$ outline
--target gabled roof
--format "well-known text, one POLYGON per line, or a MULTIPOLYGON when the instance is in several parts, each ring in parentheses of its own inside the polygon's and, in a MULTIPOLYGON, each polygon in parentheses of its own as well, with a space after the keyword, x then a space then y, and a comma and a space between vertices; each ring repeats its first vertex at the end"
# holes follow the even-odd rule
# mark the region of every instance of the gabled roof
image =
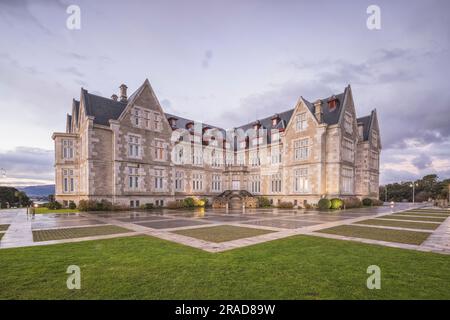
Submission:
POLYGON ((374 113, 374 111, 372 111, 370 115, 358 118, 357 119, 357 124, 363 126, 363 141, 367 141, 369 139, 369 135, 371 126, 372 120, 374 113))
MULTIPOLYGON (((89 93, 88 91, 82 88, 80 98, 84 103, 86 115, 94 117, 94 123, 102 125, 109 126, 109 120, 117 120, 125 110, 129 102, 134 100, 134 98, 148 81, 147 79, 142 86, 131 95, 129 97, 127 102, 123 102, 89 93)), ((343 93, 331 96, 320 100, 322 101, 323 122, 330 125, 338 124, 348 86, 343 93), (333 110, 328 109, 328 101, 331 97, 335 97, 338 101, 337 107, 333 110)), ((285 129, 291 118, 295 109, 293 108, 275 115, 280 119, 274 127, 272 123, 273 115, 260 119, 256 120, 260 125, 260 129, 267 129, 267 143, 271 143, 271 129, 285 129)), ((165 113, 167 119, 173 118, 177 119, 174 129, 181 128, 185 129, 187 124, 194 121, 186 118, 171 114, 165 113)), ((370 116, 358 118, 358 123, 362 123, 364 127, 364 139, 367 140, 373 113, 370 116)), ((73 99, 72 117, 74 117, 75 123, 78 123, 78 118, 80 105, 80 101, 73 99)), ((253 128, 255 121, 234 128, 246 131, 253 128)), ((226 130, 220 127, 207 124, 202 124, 202 128, 211 128, 220 130, 225 136, 226 130)), ((313 115, 315 110, 314 104, 310 102, 302 97, 302 99, 313 115)), ((67 130, 72 130, 71 125, 67 130)))
MULTIPOLYGON (((340 118, 341 110, 343 109, 343 105, 346 91, 345 93, 345 90, 344 92, 336 95, 331 96, 327 98, 322 99, 318 99, 322 102, 322 111, 323 115, 322 116, 323 122, 329 125, 333 125, 338 123, 340 118), (328 100, 334 96, 338 100, 338 104, 337 107, 332 110, 331 111, 328 107, 328 100)), ((314 104, 302 97, 309 110, 314 114, 315 113, 315 109, 314 104)))
POLYGON ((88 91, 82 88, 82 94, 84 98, 86 113, 89 116, 94 116, 94 123, 109 126, 109 120, 117 120, 125 108, 127 104, 126 102, 115 101, 115 100, 88 93, 88 91))
POLYGON ((71 127, 72 120, 72 116, 68 114, 67 113, 66 124, 66 131, 67 133, 71 133, 72 131, 72 125, 71 127))

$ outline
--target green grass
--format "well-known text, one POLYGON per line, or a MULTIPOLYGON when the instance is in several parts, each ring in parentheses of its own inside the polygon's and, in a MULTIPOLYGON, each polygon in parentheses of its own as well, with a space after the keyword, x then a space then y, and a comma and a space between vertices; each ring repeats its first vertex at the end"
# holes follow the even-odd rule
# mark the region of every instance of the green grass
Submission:
POLYGON ((50 209, 43 207, 37 207, 39 208, 35 208, 35 213, 38 214, 57 213, 76 213, 80 211, 77 209, 71 209, 67 208, 59 209, 50 209))
POLYGON ((394 227, 409 228, 416 229, 435 230, 441 224, 437 223, 424 223, 408 221, 398 221, 392 220, 392 221, 377 219, 368 219, 370 220, 365 220, 354 223, 357 224, 363 224, 367 225, 386 226, 394 227))
POLYGON ((65 228, 57 229, 37 230, 33 231, 33 241, 37 242, 42 241, 56 240, 78 238, 93 236, 105 235, 122 233, 131 232, 131 230, 116 226, 112 225, 107 225, 103 226, 87 227, 65 228))
POLYGON ((441 210, 427 209, 429 210, 425 209, 412 209, 407 211, 416 212, 420 212, 433 213, 437 213, 450 214, 450 210, 441 210))
POLYGON ((53 245, 0 250, 0 269, 2 273, 0 280, 0 299, 424 299, 450 299, 450 256, 309 236, 296 236, 220 253, 210 253, 159 239, 145 236, 139 236, 53 245), (370 290, 366 288, 367 267, 376 264, 382 269, 382 290, 370 290), (70 290, 66 289, 67 267, 74 264, 81 268, 81 290, 70 290))
POLYGON ((222 226, 207 227, 174 231, 173 233, 195 238, 207 241, 219 243, 238 239, 252 237, 265 234, 274 232, 274 231, 259 229, 243 227, 227 225, 220 225, 222 226))
POLYGON ((431 233, 410 231, 404 230, 397 230, 378 228, 358 226, 348 225, 342 225, 340 226, 334 227, 320 230, 315 232, 317 232, 359 238, 376 240, 400 243, 420 245, 424 241, 426 240, 431 233))
POLYGON ((442 218, 446 218, 450 216, 448 215, 443 214, 429 213, 425 213, 407 212, 397 212, 399 213, 395 213, 395 215, 408 215, 412 216, 431 217, 442 218))
POLYGON ((8 229, 9 225, 10 224, 3 224, 1 225, 0 226, 0 231, 6 231, 8 229))
POLYGON ((437 222, 439 223, 445 221, 446 218, 426 217, 408 217, 403 215, 399 215, 394 214, 390 215, 386 215, 378 218, 389 219, 408 220, 415 221, 420 221, 437 222))

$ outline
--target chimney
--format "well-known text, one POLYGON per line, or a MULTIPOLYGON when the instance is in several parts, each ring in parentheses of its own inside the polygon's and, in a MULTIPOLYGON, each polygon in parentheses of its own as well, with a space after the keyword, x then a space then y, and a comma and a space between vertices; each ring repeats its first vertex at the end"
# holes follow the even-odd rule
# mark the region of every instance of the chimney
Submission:
POLYGON ((111 97, 112 100, 117 101, 118 100, 118 96, 115 94, 114 93, 111 97))
POLYGON ((315 115, 319 123, 322 123, 322 118, 323 114, 322 107, 322 102, 319 98, 314 104, 315 110, 315 115))
POLYGON ((120 88, 120 101, 122 102, 126 102, 127 100, 127 86, 125 84, 121 84, 119 88, 120 88))

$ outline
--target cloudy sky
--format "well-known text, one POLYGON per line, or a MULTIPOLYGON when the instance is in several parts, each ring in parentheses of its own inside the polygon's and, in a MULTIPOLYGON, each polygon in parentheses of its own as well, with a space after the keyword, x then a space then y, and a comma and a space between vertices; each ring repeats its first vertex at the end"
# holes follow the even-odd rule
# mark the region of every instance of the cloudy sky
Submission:
POLYGON ((65 114, 70 111, 72 98, 79 98, 80 87, 108 97, 117 92, 120 83, 126 83, 132 93, 147 77, 166 111, 224 127, 232 127, 294 107, 299 95, 312 100, 341 92, 348 83, 352 86, 358 116, 367 115, 374 107, 378 111, 382 137, 382 183, 416 178, 429 173, 437 173, 442 177, 450 177, 450 94, 448 77, 450 70, 450 42, 449 1, 356 0, 352 1, 178 0, 151 1, 0 0, 0 33, 2 41, 0 48, 0 166, 0 184, 26 185, 53 182, 53 156, 52 131, 65 131, 65 114), (71 30, 66 27, 67 7, 74 4, 81 8, 81 30, 71 30), (381 30, 367 29, 367 6, 377 4, 381 10, 381 30))

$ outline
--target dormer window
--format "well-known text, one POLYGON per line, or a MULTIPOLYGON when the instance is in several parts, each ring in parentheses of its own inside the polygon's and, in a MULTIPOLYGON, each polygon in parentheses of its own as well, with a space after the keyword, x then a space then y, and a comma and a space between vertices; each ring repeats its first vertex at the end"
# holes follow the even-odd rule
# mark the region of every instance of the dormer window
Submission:
POLYGON ((334 111, 339 105, 339 101, 336 97, 336 96, 333 95, 333 96, 328 99, 328 105, 329 111, 334 111))
POLYGON ((176 127, 177 118, 171 117, 167 120, 169 120, 169 123, 172 128, 176 127))
POLYGON ((275 114, 272 118, 272 125, 273 127, 277 126, 277 125, 279 122, 280 118, 278 114, 275 114))

